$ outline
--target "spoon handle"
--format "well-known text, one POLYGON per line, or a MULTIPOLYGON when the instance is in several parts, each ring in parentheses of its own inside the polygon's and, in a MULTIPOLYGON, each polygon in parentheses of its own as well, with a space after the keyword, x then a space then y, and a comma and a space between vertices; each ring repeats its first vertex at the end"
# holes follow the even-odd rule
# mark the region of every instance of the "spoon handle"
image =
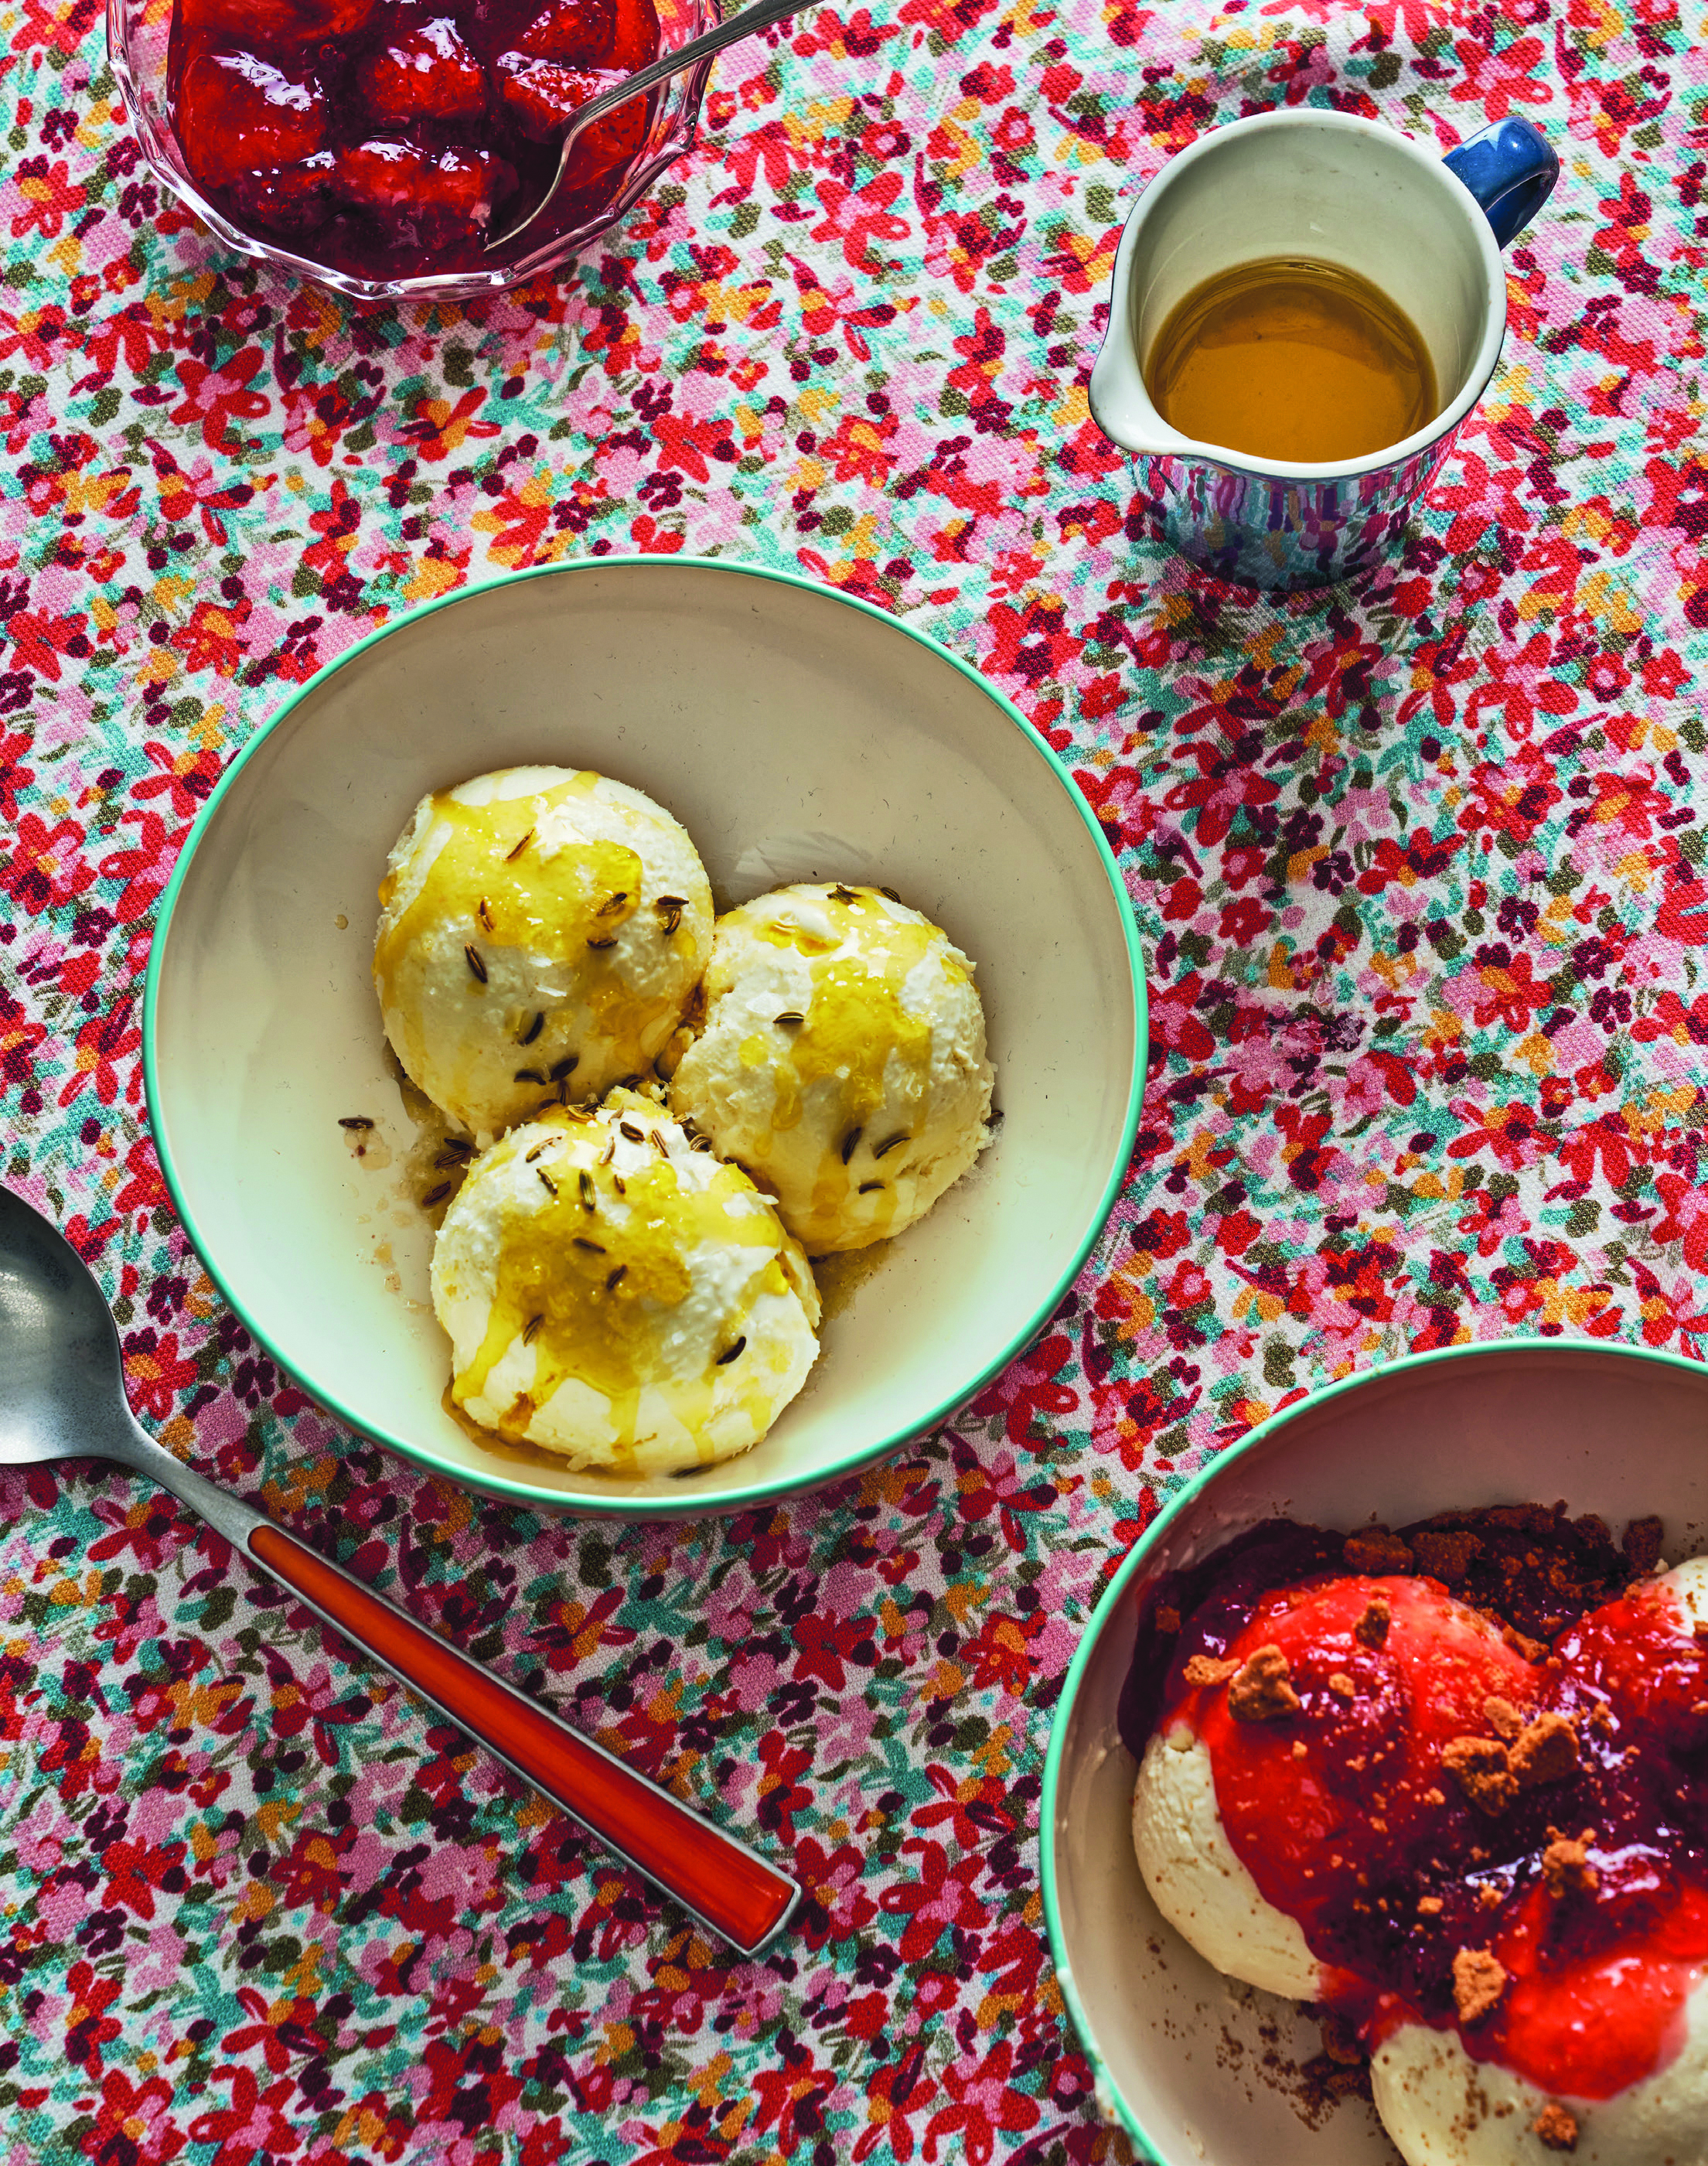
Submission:
POLYGON ((558 194, 574 143, 588 127, 636 97, 738 40, 792 18, 812 0, 754 0, 754 4, 721 20, 679 47, 661 53, 654 61, 576 109, 561 140, 558 166, 545 196, 526 217, 484 245, 487 254, 509 244, 539 219, 558 194))
POLYGON ((799 1897, 796 1882, 439 1636, 417 1623, 250 1507, 187 1467, 134 1424, 134 1434, 110 1453, 178 1495, 329 1623, 574 1818, 712 1931, 748 1956, 757 1954, 788 1920, 799 1897))

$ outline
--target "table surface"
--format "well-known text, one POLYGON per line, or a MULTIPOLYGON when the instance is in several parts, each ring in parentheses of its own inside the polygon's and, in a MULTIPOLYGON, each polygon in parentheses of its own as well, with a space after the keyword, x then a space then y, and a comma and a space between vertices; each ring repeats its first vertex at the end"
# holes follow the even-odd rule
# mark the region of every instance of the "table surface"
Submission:
POLYGON ((360 314, 228 259, 139 170, 92 0, 19 0, 5 12, 0 517, 0 1086, 8 1182, 68 1227, 115 1302, 137 1411, 169 1443, 796 1868, 809 1892, 799 1928, 767 1962, 731 1963, 180 1512, 116 1474, 0 1476, 0 2161, 371 2162, 1093 2160, 1125 2155, 1099 2120, 1046 1951, 1036 1862, 1040 1773, 1052 1709, 1084 1618, 1118 1558, 1181 1477, 1291 1393, 1406 1350, 1542 1329, 1700 1355, 1707 1329, 1700 688, 1708 656, 1708 467, 1701 454, 1707 67, 1673 0, 1520 0, 1494 8, 930 0, 811 14, 721 63, 703 145, 572 277, 474 309, 360 314), (799 568, 894 610, 975 661, 1061 748, 1117 848, 1150 957, 1154 1069, 1132 1174, 1101 1245, 1043 1341, 954 1426, 858 1482, 731 1523, 614 1531, 483 1505, 340 1431, 261 1357, 216 1297, 169 1210, 141 1102, 139 999, 155 904, 190 821, 225 760, 293 686, 391 614, 464 583, 585 553, 685 551, 799 568), (1505 362, 1397 560, 1360 587, 1276 603, 1206 582, 1131 531, 1127 475, 1089 419, 1085 389, 1120 221, 1142 180, 1209 124, 1286 101, 1373 112, 1444 146, 1510 109, 1550 129, 1565 171, 1543 222, 1512 249, 1505 362))

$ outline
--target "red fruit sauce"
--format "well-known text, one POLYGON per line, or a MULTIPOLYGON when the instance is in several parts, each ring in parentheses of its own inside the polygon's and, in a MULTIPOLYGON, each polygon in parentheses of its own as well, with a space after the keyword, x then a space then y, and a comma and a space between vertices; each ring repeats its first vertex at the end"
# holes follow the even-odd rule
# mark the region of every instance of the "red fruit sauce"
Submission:
MULTIPOLYGON (((190 173, 210 201, 239 227, 332 267, 372 278, 395 278, 482 267, 488 235, 512 227, 542 199, 556 171, 561 134, 576 108, 655 58, 661 42, 655 0, 174 0, 168 66, 169 114, 190 173)), ((520 246, 527 253, 610 203, 650 128, 653 101, 641 97, 593 126, 577 142, 562 192, 520 246)))
POLYGON ((1677 1598, 1655 1582, 1633 1581, 1599 1524, 1526 1508, 1533 1517, 1460 1577, 1458 1593, 1417 1572, 1346 1572, 1342 1537, 1275 1521, 1146 1591, 1138 1646, 1121 1706, 1122 1735, 1137 1757, 1155 1730, 1183 1720, 1209 1748, 1225 1831, 1267 1901, 1297 1920, 1325 1972, 1326 2000, 1373 2047, 1408 2021, 1457 2030, 1472 2058, 1501 2063, 1548 2094, 1605 2100, 1660 2068, 1683 2044, 1687 1996, 1708 1972, 1708 1652, 1677 1598), (1528 1719, 1554 1713, 1573 1720, 1579 1762, 1566 1776, 1524 1789, 1493 1815, 1474 1805, 1442 1757, 1453 1739, 1498 1735, 1485 1704, 1493 1698, 1528 1719), (1264 1720, 1236 1720, 1225 1685, 1188 1685, 1183 1671, 1195 1655, 1241 1663, 1269 1646, 1284 1654, 1299 1709, 1264 1720), (1489 1951, 1507 1974, 1493 2013, 1462 2023, 1453 1994, 1453 1957, 1461 1950, 1489 1951), (1557 1834, 1584 1841, 1595 1885, 1549 1881, 1542 1857, 1557 1834), (1355 1630, 1378 1596, 1391 1613, 1385 1637, 1373 1647, 1355 1630))

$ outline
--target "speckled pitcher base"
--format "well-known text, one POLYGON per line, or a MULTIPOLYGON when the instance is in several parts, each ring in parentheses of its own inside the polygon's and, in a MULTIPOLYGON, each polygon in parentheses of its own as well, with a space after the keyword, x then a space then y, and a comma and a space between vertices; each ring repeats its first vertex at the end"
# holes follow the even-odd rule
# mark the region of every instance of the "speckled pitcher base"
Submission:
POLYGON ((1400 547, 1415 504, 1451 452, 1463 424, 1461 420, 1443 437, 1397 466, 1335 480, 1280 480, 1161 453, 1141 455, 1131 460, 1136 500, 1152 535, 1218 578, 1265 589, 1290 591, 1332 585, 1367 570, 1400 547))

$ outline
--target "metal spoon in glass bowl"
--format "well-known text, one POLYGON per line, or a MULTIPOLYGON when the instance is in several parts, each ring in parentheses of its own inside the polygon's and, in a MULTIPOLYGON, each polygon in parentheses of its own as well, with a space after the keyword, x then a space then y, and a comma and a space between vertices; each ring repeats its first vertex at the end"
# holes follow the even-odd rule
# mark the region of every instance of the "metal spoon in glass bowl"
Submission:
POLYGON ((716 1934, 747 1955, 756 1955, 784 1926, 799 1899, 794 1881, 319 1556, 305 1548, 265 1515, 195 1473, 139 1426, 127 1404, 118 1332, 98 1286, 68 1241, 16 1195, 0 1188, 0 1465, 91 1456, 119 1463, 174 1492, 250 1559, 563 1809, 716 1934))
POLYGON ((666 52, 610 89, 577 108, 561 140, 557 168, 542 200, 522 220, 485 244, 488 254, 513 242, 543 214, 558 195, 576 140, 588 126, 636 97, 747 36, 792 18, 809 0, 756 0, 756 3, 726 18, 678 48, 666 52))

